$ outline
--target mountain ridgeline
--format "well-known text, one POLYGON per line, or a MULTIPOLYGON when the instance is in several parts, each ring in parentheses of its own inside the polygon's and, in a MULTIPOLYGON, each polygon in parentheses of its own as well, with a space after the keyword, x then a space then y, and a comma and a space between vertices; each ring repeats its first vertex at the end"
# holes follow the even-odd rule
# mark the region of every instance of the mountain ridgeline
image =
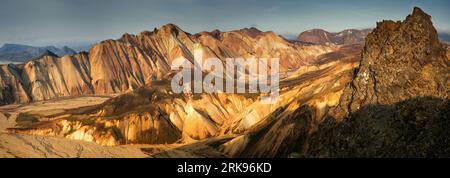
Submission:
MULTIPOLYGON (((88 141, 107 146, 134 144, 151 144, 172 145, 166 149, 145 149, 151 157, 360 157, 450 157, 450 72, 449 47, 440 42, 430 16, 417 7, 402 21, 382 21, 364 38, 364 47, 360 38, 340 39, 327 45, 315 45, 288 41, 271 32, 262 32, 255 28, 224 32, 217 30, 192 35, 171 24, 135 35, 126 34, 117 40, 106 40, 92 47, 89 53, 79 53, 73 56, 64 56, 60 58, 49 52, 40 58, 21 65, 2 65, 0 71, 1 104, 28 102, 68 96, 120 93, 116 96, 91 106, 68 109, 54 109, 50 112, 28 112, 18 113, 11 107, 2 108, 9 114, 9 119, 16 117, 17 124, 5 129, 9 134, 0 135, 1 139, 18 140, 14 134, 62 137, 68 139, 88 141), (262 95, 232 94, 228 93, 174 94, 171 90, 169 81, 171 77, 170 65, 173 60, 182 56, 192 61, 194 50, 201 50, 204 58, 215 57, 223 60, 228 57, 280 57, 280 71, 290 73, 279 81, 280 91, 278 101, 269 104, 259 101, 262 95)), ((13 149, 9 149, 3 153, 14 156, 21 153, 13 149)), ((9 144, 0 142, 0 149, 9 144)), ((326 41, 332 38, 325 33, 326 41)), ((319 44, 323 40, 314 40, 319 44)))
POLYGON ((349 44, 360 44, 364 43, 365 38, 372 29, 365 29, 361 30, 353 29, 349 29, 341 31, 342 32, 333 33, 320 29, 313 29, 301 33, 297 38, 297 41, 306 42, 306 43, 315 44, 334 44, 338 45, 349 44))
POLYGON ((416 7, 411 15, 401 22, 385 21, 377 23, 377 27, 367 36, 360 64, 355 70, 353 78, 344 90, 336 106, 329 108, 328 112, 319 122, 313 117, 319 113, 314 107, 306 106, 300 110, 296 111, 296 115, 284 119, 285 125, 278 125, 279 131, 271 129, 273 133, 260 133, 253 144, 241 152, 240 156, 261 156, 265 155, 280 156, 321 157, 450 157, 450 94, 450 61, 446 54, 446 50, 439 41, 437 32, 431 21, 431 17, 420 9, 416 7), (276 149, 272 146, 264 146, 274 142, 274 137, 269 135, 275 135, 280 140, 291 140, 282 144, 276 149), (283 128, 291 124, 298 129, 286 134, 283 128), (296 143, 293 147, 290 143, 296 143))
POLYGON ((69 55, 73 55, 76 54, 76 51, 66 46, 59 48, 52 46, 40 47, 36 47, 24 45, 16 44, 4 44, 0 49, 0 62, 5 63, 22 63, 27 61, 30 60, 38 58, 47 51, 49 51, 59 56, 69 55))
POLYGON ((125 34, 118 40, 107 40, 93 46, 90 51, 59 57, 48 52, 37 58, 23 64, 13 65, 0 65, 0 104, 23 103, 43 100, 65 96, 76 96, 88 94, 112 94, 132 90, 138 87, 148 84, 152 81, 166 78, 170 71, 171 62, 175 59, 182 56, 193 61, 193 50, 201 50, 204 59, 212 57, 221 59, 241 57, 245 58, 256 57, 280 57, 280 70, 285 71, 298 68, 303 65, 310 63, 316 57, 336 50, 338 48, 331 46, 304 46, 290 42, 272 32, 263 32, 254 28, 225 32, 221 32, 217 30, 210 32, 203 32, 193 35, 185 32, 173 24, 168 24, 152 31, 145 31, 137 35, 125 34))

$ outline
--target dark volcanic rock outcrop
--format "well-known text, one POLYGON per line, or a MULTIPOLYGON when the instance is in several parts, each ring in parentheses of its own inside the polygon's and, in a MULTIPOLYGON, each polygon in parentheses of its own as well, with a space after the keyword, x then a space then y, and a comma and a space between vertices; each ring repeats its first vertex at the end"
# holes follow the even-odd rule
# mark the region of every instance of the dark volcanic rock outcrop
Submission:
POLYGON ((449 99, 450 79, 450 62, 446 56, 446 51, 439 41, 437 33, 431 22, 431 17, 418 8, 415 8, 412 14, 407 17, 403 22, 384 21, 377 24, 377 28, 370 34, 366 37, 366 42, 360 66, 353 81, 342 97, 341 106, 339 109, 350 112, 354 112, 364 105, 371 104, 393 104, 408 99, 418 97, 428 96, 445 99, 449 99))
MULTIPOLYGON (((275 112, 245 134, 230 142, 225 144, 222 149, 234 156, 241 157, 450 157, 450 124, 449 79, 450 67, 445 48, 440 43, 430 17, 419 8, 415 8, 412 14, 402 22, 384 21, 377 24, 377 28, 367 36, 359 67, 353 73, 351 80, 339 96, 334 106, 312 105, 310 99, 303 96, 294 96, 304 105, 295 110, 282 108, 280 112, 275 112)), ((323 91, 319 95, 324 95, 323 91)))
POLYGON ((339 105, 331 114, 327 122, 322 123, 317 132, 312 135, 309 144, 309 150, 304 155, 316 157, 437 157, 450 157, 450 116, 449 89, 450 65, 445 50, 440 43, 435 29, 432 24, 431 17, 416 7, 412 13, 402 22, 384 21, 377 24, 377 28, 367 37, 361 63, 355 77, 343 94, 339 105))
POLYGON ((337 123, 335 119, 330 118, 319 126, 319 131, 313 134, 309 137, 308 150, 303 154, 307 157, 450 157, 450 101, 429 97, 418 97, 390 105, 384 105, 374 104, 362 106, 358 111, 351 113, 349 117, 343 121, 337 123))

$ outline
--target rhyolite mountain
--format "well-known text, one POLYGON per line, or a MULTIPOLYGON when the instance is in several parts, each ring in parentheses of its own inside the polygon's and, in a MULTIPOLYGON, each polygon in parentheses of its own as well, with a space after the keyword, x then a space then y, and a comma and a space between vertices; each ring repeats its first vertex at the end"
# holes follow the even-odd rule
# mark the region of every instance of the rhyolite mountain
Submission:
MULTIPOLYGON (((126 34, 118 40, 106 40, 94 46, 89 52, 61 58, 49 53, 24 65, 4 65, 1 69, 3 101, 11 102, 44 100, 47 95, 55 97, 88 93, 98 94, 119 93, 118 95, 96 105, 47 113, 30 113, 10 114, 9 118, 16 117, 17 125, 6 129, 7 134, 0 137, 14 143, 19 141, 13 134, 25 134, 35 136, 49 136, 91 142, 106 146, 134 144, 158 144, 171 145, 166 149, 142 148, 152 157, 365 157, 450 157, 450 106, 449 99, 450 81, 449 47, 441 44, 430 16, 417 7, 404 21, 382 21, 366 36, 364 44, 334 45, 304 45, 300 43, 287 41, 272 32, 263 32, 253 28, 226 32, 217 30, 191 35, 170 24, 153 31, 134 35, 126 34), (260 102, 261 94, 202 93, 193 95, 172 93, 170 86, 170 72, 168 65, 173 59, 182 55, 191 60, 193 50, 202 50, 205 57, 264 56, 279 56, 282 71, 288 71, 288 75, 280 80, 280 96, 276 102, 269 104, 260 102)), ((7 149, 4 153, 14 156, 15 149, 7 149)), ((7 143, 0 142, 1 149, 6 148, 7 143)))
POLYGON ((37 47, 25 45, 17 44, 4 44, 0 49, 0 62, 7 63, 11 62, 14 63, 22 63, 32 59, 34 59, 40 56, 47 51, 50 51, 55 54, 59 56, 69 55, 73 55, 76 54, 76 51, 66 46, 59 48, 53 46, 37 47))
POLYGON ((254 57, 275 57, 280 58, 280 71, 293 70, 311 62, 317 57, 323 54, 337 50, 338 47, 302 45, 290 42, 271 31, 263 32, 254 28, 225 32, 221 32, 217 30, 210 32, 203 32, 196 34, 189 34, 173 24, 168 24, 152 31, 145 31, 135 35, 125 34, 118 40, 106 40, 94 45, 88 52, 83 52, 72 55, 66 55, 59 57, 55 55, 44 55, 20 65, 0 65, 0 104, 19 103, 43 100, 65 96, 76 96, 88 94, 112 94, 131 90, 150 83, 155 80, 161 80, 168 77, 170 72, 170 66, 173 60, 182 56, 193 61, 194 50, 201 50, 204 59, 213 57, 221 59, 241 57, 247 58, 254 57))

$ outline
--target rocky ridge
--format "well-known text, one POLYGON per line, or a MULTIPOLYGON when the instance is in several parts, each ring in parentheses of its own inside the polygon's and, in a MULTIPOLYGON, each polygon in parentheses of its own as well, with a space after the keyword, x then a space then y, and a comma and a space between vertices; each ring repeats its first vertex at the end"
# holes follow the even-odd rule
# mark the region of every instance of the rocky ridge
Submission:
POLYGON ((280 57, 280 71, 294 70, 313 61, 320 55, 337 50, 339 46, 301 45, 290 42, 272 32, 262 32, 256 29, 245 29, 227 32, 214 31, 201 33, 193 35, 185 32, 173 24, 168 24, 152 31, 145 31, 136 35, 124 34, 119 40, 106 40, 93 46, 88 53, 82 52, 72 56, 67 55, 59 57, 47 53, 37 59, 18 65, 0 65, 0 104, 23 103, 67 96, 75 96, 91 94, 111 94, 129 91, 157 80, 170 78, 170 65, 173 60, 182 56, 192 61, 195 50, 200 50, 204 59, 213 57, 220 59, 241 57, 245 58, 256 57, 280 57))
POLYGON ((303 150, 304 155, 310 157, 449 157, 450 133, 447 129, 450 125, 449 110, 450 112, 449 93, 450 61, 446 54, 446 50, 439 41, 437 33, 431 22, 431 17, 416 6, 411 14, 403 22, 384 21, 377 24, 377 28, 366 37, 366 44, 362 54, 361 63, 353 80, 345 90, 340 100, 340 104, 332 111, 327 119, 309 139, 308 147, 303 150))
MULTIPOLYGON (((33 123, 28 126, 7 129, 11 133, 21 133, 35 135, 50 135, 94 142, 104 145, 114 145, 134 143, 181 143, 186 145, 153 155, 157 157, 171 155, 167 153, 189 150, 191 154, 208 155, 205 151, 218 152, 230 157, 448 157, 450 152, 449 115, 450 111, 448 97, 450 68, 447 50, 440 43, 430 17, 419 8, 415 9, 403 22, 383 21, 367 37, 361 55, 358 45, 342 46, 336 51, 319 55, 312 61, 302 66, 280 81, 280 99, 274 104, 261 104, 258 99, 260 95, 251 96, 222 94, 178 95, 171 93, 165 81, 154 81, 91 108, 82 108, 82 111, 73 110, 49 117, 28 118, 33 123)), ((188 35, 179 37, 187 43, 199 40, 210 47, 195 46, 202 49, 209 55, 219 52, 225 56, 231 51, 239 51, 244 54, 253 55, 245 41, 255 42, 259 39, 280 39, 271 32, 261 32, 254 29, 245 29, 240 32, 223 33, 219 31, 203 32, 193 36, 188 35), (220 45, 229 43, 242 45, 237 49, 224 52, 227 48, 220 45), (244 34, 248 34, 248 38, 243 38, 244 34)), ((258 43, 259 49, 286 50, 284 41, 280 41, 271 46, 264 42, 258 43)), ((125 35, 122 39, 128 43, 143 43, 137 36, 125 35)), ((184 55, 189 56, 185 49, 190 48, 180 48, 175 56, 184 55)), ((157 29, 156 33, 171 33, 174 31, 157 29)), ((108 45, 122 45, 118 42, 110 41, 108 45)), ((114 86, 103 85, 104 89, 114 86)))

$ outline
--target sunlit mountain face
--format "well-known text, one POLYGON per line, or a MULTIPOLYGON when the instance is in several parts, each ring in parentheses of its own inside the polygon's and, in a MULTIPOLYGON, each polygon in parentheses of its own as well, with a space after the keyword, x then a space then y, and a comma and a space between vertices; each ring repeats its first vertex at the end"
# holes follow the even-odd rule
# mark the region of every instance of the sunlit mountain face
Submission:
MULTIPOLYGON (((172 2, 154 4, 174 16, 160 24, 161 16, 149 16, 149 22, 154 21, 155 28, 136 30, 140 17, 124 22, 131 30, 118 38, 98 40, 102 36, 94 33, 103 29, 105 34, 113 34, 124 27, 92 25, 92 34, 73 32, 74 24, 58 27, 74 34, 73 39, 79 35, 92 36, 92 39, 81 38, 70 44, 84 44, 79 46, 25 44, 27 39, 15 44, 7 42, 0 50, 0 157, 76 157, 235 158, 400 157, 450 157, 450 109, 449 105, 450 75, 450 50, 445 33, 437 30, 446 25, 441 14, 443 6, 425 5, 436 17, 418 7, 410 8, 401 17, 395 15, 404 9, 402 4, 392 4, 398 11, 392 12, 394 20, 385 20, 383 15, 369 22, 352 21, 356 24, 338 29, 332 24, 327 28, 316 21, 299 20, 306 23, 292 36, 283 35, 302 25, 291 21, 292 27, 284 31, 279 28, 287 25, 276 17, 281 16, 288 20, 295 16, 291 8, 296 2, 284 1, 277 4, 261 1, 262 5, 273 7, 266 11, 266 20, 250 23, 252 27, 233 28, 241 24, 231 25, 226 21, 212 23, 223 29, 200 24, 192 18, 206 19, 196 13, 179 15, 176 11, 166 11, 172 2), (100 41, 93 43, 79 43, 79 41, 100 41), (279 26, 266 25, 267 21, 279 26), (374 24, 357 28, 365 24, 374 24)), ((133 2, 127 5, 112 1, 103 8, 113 10, 121 6, 132 14, 146 13, 133 2), (127 10, 134 7, 135 11, 127 10)), ((184 5, 192 10, 227 9, 231 7, 193 1, 184 5)), ((81 4, 72 4, 74 10, 84 6, 87 15, 93 13, 88 9, 99 6, 95 1, 88 7, 81 4)), ((249 7, 247 12, 242 14, 241 21, 249 21, 253 19, 249 12, 259 13, 249 7)), ((105 14, 97 17, 106 21, 117 15, 104 9, 105 14)), ((43 35, 41 41, 62 38, 57 32, 51 37, 43 35)), ((20 36, 20 32, 14 33, 13 27, 8 27, 0 36, 7 32, 14 36, 20 36)), ((64 15, 76 23, 83 15, 64 15)), ((333 10, 337 18, 346 15, 343 11, 333 10)), ((18 20, 29 23, 26 15, 18 20)), ((49 4, 50 7, 64 8, 57 4, 49 4)), ((55 31, 44 26, 41 30, 55 31)), ((54 23, 63 23, 52 17, 54 23)), ((217 10, 219 15, 228 13, 217 10)), ((302 7, 307 12, 314 10, 302 7)), ((335 4, 336 9, 342 8, 335 4)))

